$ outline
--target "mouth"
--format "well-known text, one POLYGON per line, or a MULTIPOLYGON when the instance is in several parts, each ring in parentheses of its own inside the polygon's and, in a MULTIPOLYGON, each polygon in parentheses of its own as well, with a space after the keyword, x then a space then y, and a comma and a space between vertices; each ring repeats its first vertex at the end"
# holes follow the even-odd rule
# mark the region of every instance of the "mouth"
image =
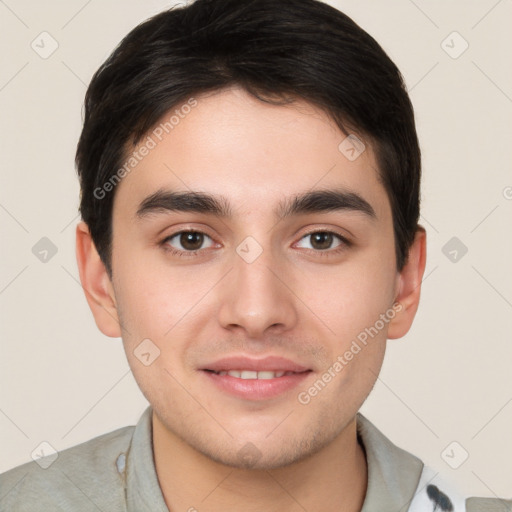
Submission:
POLYGON ((223 370, 217 371, 205 369, 200 372, 206 377, 208 382, 214 389, 230 396, 243 399, 243 400, 260 401, 283 396, 284 397, 288 396, 291 391, 301 385, 313 373, 311 369, 299 372, 278 370, 272 371, 268 370, 258 371, 241 369, 239 370, 223 370))

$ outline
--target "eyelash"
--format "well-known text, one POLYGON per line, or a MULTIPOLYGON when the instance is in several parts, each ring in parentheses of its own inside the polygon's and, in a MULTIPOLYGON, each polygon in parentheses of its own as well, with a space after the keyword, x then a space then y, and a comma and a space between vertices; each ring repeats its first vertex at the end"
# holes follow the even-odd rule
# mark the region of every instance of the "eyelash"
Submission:
MULTIPOLYGON (((353 245, 347 238, 334 231, 326 230, 314 230, 303 235, 300 240, 317 233, 328 234, 332 234, 340 240, 341 244, 335 249, 318 250, 312 249, 307 249, 307 251, 312 251, 322 257, 335 256, 353 245)), ((166 237, 160 243, 164 250, 173 256, 176 256, 184 258, 188 258, 196 256, 200 252, 205 249, 200 249, 192 251, 184 251, 178 250, 168 245, 167 242, 175 237, 184 233, 195 233, 202 234, 211 238, 206 233, 196 230, 182 230, 166 237)))

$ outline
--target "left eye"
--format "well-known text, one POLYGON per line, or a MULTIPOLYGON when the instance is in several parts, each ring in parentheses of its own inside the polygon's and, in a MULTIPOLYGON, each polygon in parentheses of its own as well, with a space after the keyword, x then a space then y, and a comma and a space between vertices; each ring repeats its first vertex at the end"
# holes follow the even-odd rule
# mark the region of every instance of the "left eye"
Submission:
POLYGON ((179 250, 192 251, 201 250, 205 239, 206 238, 213 242, 211 238, 207 234, 196 231, 183 231, 169 237, 164 241, 172 247, 179 250), (183 247, 176 247, 170 242, 174 239, 177 239, 179 244, 183 247))
POLYGON ((339 235, 335 233, 327 231, 318 231, 316 232, 310 233, 304 236, 301 240, 306 240, 311 237, 311 243, 312 247, 305 247, 308 248, 323 251, 334 248, 335 247, 330 247, 335 239, 338 239, 339 243, 336 247, 347 243, 345 239, 339 235))

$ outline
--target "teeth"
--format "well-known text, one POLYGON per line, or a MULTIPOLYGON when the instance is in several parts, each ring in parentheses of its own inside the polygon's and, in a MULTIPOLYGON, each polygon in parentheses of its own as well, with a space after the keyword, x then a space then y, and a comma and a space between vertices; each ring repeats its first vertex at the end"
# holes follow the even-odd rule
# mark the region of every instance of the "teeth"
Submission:
POLYGON ((270 379, 283 376, 285 372, 283 372, 262 371, 258 372, 253 372, 257 374, 257 378, 260 379, 270 379))
POLYGON ((236 378, 247 379, 262 379, 262 380, 282 377, 283 376, 292 375, 296 372, 286 371, 264 371, 238 370, 229 370, 231 371, 226 371, 214 372, 221 376, 228 375, 236 378))

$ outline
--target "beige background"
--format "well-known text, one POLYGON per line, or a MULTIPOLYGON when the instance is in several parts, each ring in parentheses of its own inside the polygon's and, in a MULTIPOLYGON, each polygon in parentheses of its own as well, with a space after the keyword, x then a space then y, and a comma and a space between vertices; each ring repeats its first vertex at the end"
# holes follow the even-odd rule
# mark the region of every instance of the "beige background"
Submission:
MULTIPOLYGON (((512 134, 511 1, 331 0, 378 40, 404 74, 416 112, 424 165, 422 221, 428 231, 428 261, 421 306, 414 327, 404 339, 391 341, 380 380, 362 410, 392 441, 412 452, 464 490, 475 495, 512 497, 512 385, 511 381, 512 331, 512 199, 511 148, 512 134), (452 237, 457 237, 469 250, 454 263, 441 250, 452 237), (457 470, 449 466, 460 463, 464 449, 470 456, 457 470), (470 46, 456 59, 465 42, 452 31, 457 31, 470 46)), ((97 329, 80 288, 74 253, 74 227, 77 221, 78 188, 73 159, 81 124, 81 108, 86 87, 93 73, 131 27, 172 4, 163 0, 137 1, 48 1, 0 0, 0 34, 2 58, 0 69, 1 157, 0 219, 2 230, 0 305, 2 342, 0 412, 0 472, 29 460, 32 452, 43 440, 60 450, 119 427, 134 423, 147 405, 129 371, 120 340, 105 338, 97 329), (45 60, 30 47, 43 30, 58 42, 58 49, 45 60), (31 251, 42 237, 48 237, 59 251, 44 264, 31 251)))

